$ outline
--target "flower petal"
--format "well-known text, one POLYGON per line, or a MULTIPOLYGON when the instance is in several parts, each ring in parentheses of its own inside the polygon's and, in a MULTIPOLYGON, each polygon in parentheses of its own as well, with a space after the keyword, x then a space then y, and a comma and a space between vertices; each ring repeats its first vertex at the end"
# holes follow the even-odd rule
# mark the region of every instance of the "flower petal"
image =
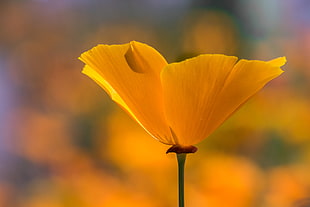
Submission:
POLYGON ((174 144, 171 133, 166 121, 163 111, 163 105, 162 88, 159 75, 162 68, 167 65, 166 60, 153 48, 145 44, 133 41, 127 44, 119 45, 99 45, 81 55, 79 59, 83 61, 86 65, 83 72, 99 84, 111 97, 111 98, 125 109, 143 128, 160 141, 167 144, 174 144))
POLYGON ((276 67, 280 67, 284 65, 285 65, 286 61, 287 61, 286 58, 287 57, 278 57, 280 58, 276 58, 269 61, 266 61, 276 67))
POLYGON ((165 68, 161 74, 165 104, 165 110, 168 122, 175 134, 180 145, 192 145, 198 143, 209 135, 217 128, 228 118, 244 103, 269 81, 284 72, 279 68, 286 60, 280 59, 270 62, 241 60, 236 64, 237 58, 235 57, 220 55, 202 55, 183 62, 169 65, 165 68))
POLYGON ((84 66, 82 73, 83 73, 88 76, 92 79, 107 92, 111 99, 117 103, 127 111, 131 114, 131 116, 135 117, 134 115, 127 105, 119 95, 111 86, 108 82, 104 79, 93 69, 90 66, 86 65, 84 66))
POLYGON ((170 125, 176 135, 178 144, 186 146, 196 144, 198 140, 205 138, 209 129, 207 121, 210 116, 217 96, 229 75, 231 70, 236 62, 238 58, 221 55, 200 55, 200 56, 178 63, 171 64, 164 68, 161 74, 165 104, 165 111, 169 125, 170 125))
POLYGON ((267 84, 268 82, 282 74, 283 72, 280 67, 284 65, 286 61, 285 57, 281 57, 267 62, 263 61, 258 61, 240 60, 234 67, 229 77, 226 81, 221 92, 217 98, 213 112, 210 118, 209 125, 211 132, 217 128, 248 100, 267 84))

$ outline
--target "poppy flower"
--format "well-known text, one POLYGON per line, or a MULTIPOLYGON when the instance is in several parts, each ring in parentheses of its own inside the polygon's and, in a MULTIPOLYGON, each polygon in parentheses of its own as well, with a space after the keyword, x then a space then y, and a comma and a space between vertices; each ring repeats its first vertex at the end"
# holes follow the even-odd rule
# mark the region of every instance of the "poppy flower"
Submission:
POLYGON ((132 41, 130 43, 118 45, 99 45, 84 53, 78 58, 86 64, 82 72, 101 86, 110 96, 119 105, 151 135, 162 143, 183 148, 199 143, 213 132, 239 108, 270 81, 280 75, 284 71, 279 68, 287 62, 285 57, 276 58, 270 61, 246 60, 220 54, 205 54, 180 62, 168 64, 162 55, 153 48, 140 42, 132 41))

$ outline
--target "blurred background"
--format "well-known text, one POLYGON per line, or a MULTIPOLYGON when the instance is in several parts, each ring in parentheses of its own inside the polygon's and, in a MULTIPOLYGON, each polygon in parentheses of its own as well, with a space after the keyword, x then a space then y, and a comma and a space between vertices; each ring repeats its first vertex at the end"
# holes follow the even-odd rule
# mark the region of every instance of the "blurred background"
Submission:
POLYGON ((128 43, 131 39, 144 42, 159 50, 169 63, 202 53, 221 53, 249 59, 269 60, 281 56, 287 56, 288 62, 283 68, 286 72, 269 84, 211 136, 198 145, 198 152, 188 156, 186 168, 186 207, 273 207, 310 206, 306 204, 310 195, 310 1, 302 0, 100 0, 1 0, 0 5, 0 207, 80 207, 119 206, 168 207, 177 206, 177 168, 174 154, 165 154, 168 147, 153 139, 110 99, 103 90, 81 72, 83 65, 76 57, 99 43, 112 44, 128 43))

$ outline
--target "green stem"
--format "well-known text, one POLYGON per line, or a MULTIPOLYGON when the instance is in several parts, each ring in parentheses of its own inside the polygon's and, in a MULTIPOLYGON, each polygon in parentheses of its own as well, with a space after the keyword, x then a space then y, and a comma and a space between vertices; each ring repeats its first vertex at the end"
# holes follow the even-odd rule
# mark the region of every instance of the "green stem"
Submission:
POLYGON ((179 192, 178 190, 179 198, 179 207, 184 207, 184 168, 186 157, 186 153, 181 153, 179 154, 175 154, 177 155, 178 167, 178 184, 179 192))

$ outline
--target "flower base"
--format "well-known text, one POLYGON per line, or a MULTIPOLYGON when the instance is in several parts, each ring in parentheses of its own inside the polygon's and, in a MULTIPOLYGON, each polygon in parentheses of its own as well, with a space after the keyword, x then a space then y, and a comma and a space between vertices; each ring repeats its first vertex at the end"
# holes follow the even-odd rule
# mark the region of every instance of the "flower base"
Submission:
POLYGON ((174 145, 168 149, 166 153, 174 153, 178 154, 185 153, 195 153, 198 149, 197 147, 193 146, 186 146, 174 145))

